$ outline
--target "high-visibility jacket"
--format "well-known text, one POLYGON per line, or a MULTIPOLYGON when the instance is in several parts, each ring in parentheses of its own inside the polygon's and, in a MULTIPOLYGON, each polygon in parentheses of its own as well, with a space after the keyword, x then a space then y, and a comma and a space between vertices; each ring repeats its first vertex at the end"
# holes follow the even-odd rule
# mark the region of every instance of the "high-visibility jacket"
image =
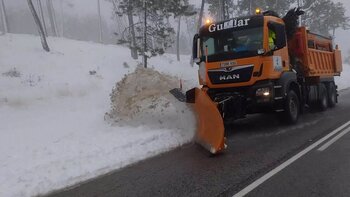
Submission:
POLYGON ((269 31, 269 47, 270 49, 274 49, 275 47, 276 33, 274 31, 270 30, 269 31))

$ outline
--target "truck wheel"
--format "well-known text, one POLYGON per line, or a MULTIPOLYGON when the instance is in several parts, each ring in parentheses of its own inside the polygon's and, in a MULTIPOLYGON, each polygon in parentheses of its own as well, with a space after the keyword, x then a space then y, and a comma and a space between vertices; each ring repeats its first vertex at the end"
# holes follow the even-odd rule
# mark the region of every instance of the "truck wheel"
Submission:
POLYGON ((328 107, 332 107, 331 108, 335 107, 337 99, 337 93, 336 88, 334 82, 331 82, 328 87, 328 107))
POLYGON ((324 84, 320 84, 319 91, 318 106, 319 110, 324 111, 327 109, 328 105, 328 96, 326 86, 324 84))
POLYGON ((292 124, 296 123, 298 119, 300 111, 300 104, 299 99, 297 95, 294 90, 290 90, 287 95, 284 109, 285 108, 283 120, 287 123, 292 124))

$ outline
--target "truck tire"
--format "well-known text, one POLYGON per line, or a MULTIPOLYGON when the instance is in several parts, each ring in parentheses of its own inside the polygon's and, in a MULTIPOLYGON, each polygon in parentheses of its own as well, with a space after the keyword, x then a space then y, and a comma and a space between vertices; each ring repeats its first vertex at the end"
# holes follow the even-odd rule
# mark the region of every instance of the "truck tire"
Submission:
POLYGON ((329 82, 328 91, 328 107, 332 108, 335 107, 337 100, 337 94, 336 87, 334 83, 335 82, 331 82, 330 84, 329 82))
POLYGON ((328 105, 328 96, 327 89, 325 85, 321 83, 319 87, 319 97, 317 101, 317 105, 319 110, 321 111, 325 111, 327 109, 328 105))
POLYGON ((299 117, 300 111, 300 103, 299 98, 295 91, 293 90, 289 90, 289 91, 287 94, 286 100, 284 108, 285 112, 284 110, 283 121, 289 124, 293 124, 297 122, 299 117))

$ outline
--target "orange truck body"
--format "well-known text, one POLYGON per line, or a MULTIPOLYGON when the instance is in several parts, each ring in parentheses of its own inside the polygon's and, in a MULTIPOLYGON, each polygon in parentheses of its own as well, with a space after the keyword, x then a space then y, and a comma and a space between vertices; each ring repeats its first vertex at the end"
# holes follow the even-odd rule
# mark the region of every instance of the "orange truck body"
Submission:
POLYGON ((289 48, 289 53, 297 57, 301 61, 302 65, 302 70, 305 76, 315 78, 328 77, 339 76, 342 71, 342 60, 340 51, 336 46, 334 50, 332 39, 309 32, 305 27, 299 27, 293 39, 288 42, 289 48))
POLYGON ((341 53, 337 46, 333 46, 332 39, 311 33, 304 27, 298 27, 292 37, 287 37, 287 26, 281 18, 273 16, 266 16, 262 14, 237 18, 204 25, 194 38, 193 49, 193 56, 195 61, 199 66, 198 76, 201 87, 190 90, 186 93, 187 102, 194 103, 194 107, 197 113, 198 125, 196 141, 213 154, 220 152, 225 149, 225 123, 244 117, 248 114, 259 113, 282 113, 278 115, 291 124, 296 122, 304 106, 312 106, 316 105, 323 109, 334 106, 337 101, 337 91, 333 76, 339 76, 342 71, 342 64, 341 53), (244 40, 247 48, 253 47, 242 52, 238 45, 240 40, 244 40), (276 37, 271 44, 270 31, 276 32, 276 37))

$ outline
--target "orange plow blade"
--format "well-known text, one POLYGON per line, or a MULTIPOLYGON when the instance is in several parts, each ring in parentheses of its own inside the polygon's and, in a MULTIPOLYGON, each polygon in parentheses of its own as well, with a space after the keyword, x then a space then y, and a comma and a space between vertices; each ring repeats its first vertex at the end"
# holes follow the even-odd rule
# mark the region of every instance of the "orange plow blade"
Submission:
POLYGON ((222 117, 217 107, 217 104, 211 100, 211 99, 205 91, 195 87, 195 109, 197 113, 198 127, 196 135, 196 142, 203 146, 204 148, 208 150, 213 154, 215 154, 225 149, 224 125, 222 117))

